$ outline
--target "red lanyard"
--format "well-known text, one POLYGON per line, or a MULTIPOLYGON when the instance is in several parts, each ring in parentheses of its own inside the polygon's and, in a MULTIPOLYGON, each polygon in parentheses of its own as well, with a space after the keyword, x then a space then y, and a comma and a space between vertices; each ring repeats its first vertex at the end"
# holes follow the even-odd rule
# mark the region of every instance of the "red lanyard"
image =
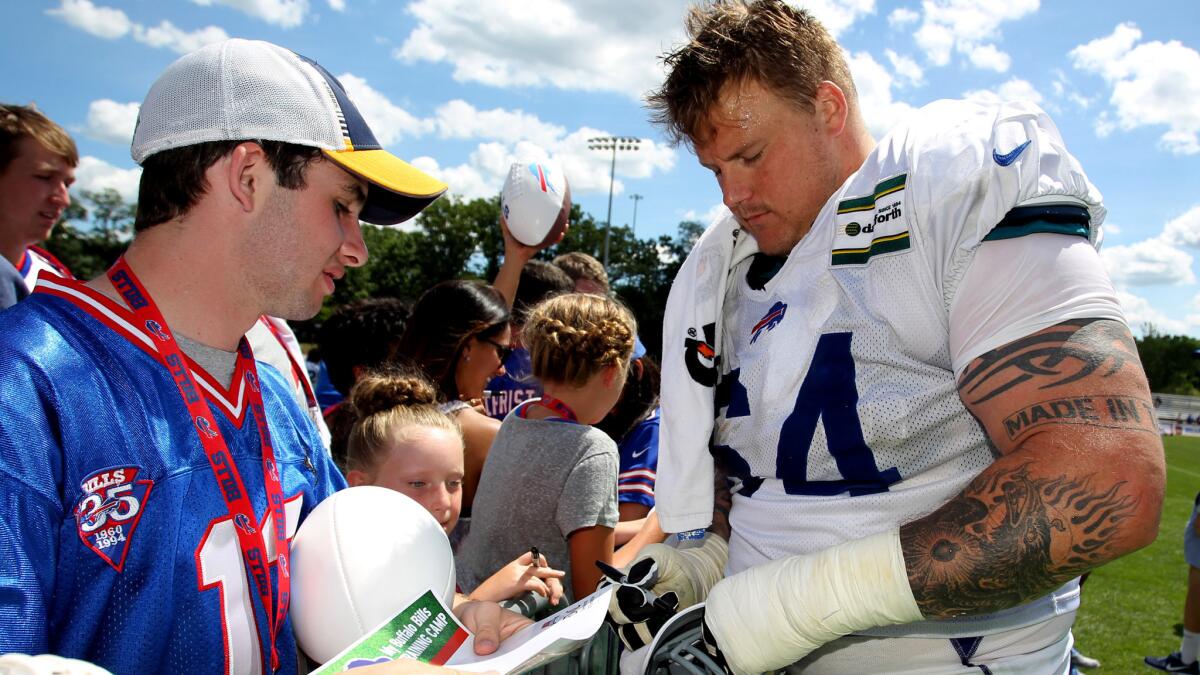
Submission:
POLYGON ((122 256, 108 272, 108 277, 133 312, 136 318, 154 338, 161 361, 170 373, 188 410, 234 524, 243 556, 254 580, 269 621, 272 671, 280 668, 276 640, 287 614, 290 597, 290 573, 283 494, 266 421, 254 358, 247 340, 243 338, 239 345, 238 366, 244 370, 249 392, 249 406, 255 419, 262 447, 263 469, 268 505, 273 517, 274 540, 278 563, 278 599, 274 603, 264 536, 254 525, 259 522, 239 471, 219 430, 214 417, 178 345, 156 305, 122 256))
POLYGON ((544 394, 541 397, 533 402, 548 409, 564 421, 578 423, 578 419, 574 411, 566 403, 555 397, 544 394))

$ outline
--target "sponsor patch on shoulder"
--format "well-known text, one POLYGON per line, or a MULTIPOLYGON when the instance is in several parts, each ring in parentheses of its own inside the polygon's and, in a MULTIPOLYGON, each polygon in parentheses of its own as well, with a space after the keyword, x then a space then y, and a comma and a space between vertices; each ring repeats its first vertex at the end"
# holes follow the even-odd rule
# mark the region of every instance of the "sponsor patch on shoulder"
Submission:
POLYGON ((109 468, 95 472, 81 482, 81 489, 83 493, 74 510, 78 533, 83 543, 117 571, 121 572, 136 528, 153 485, 153 480, 137 478, 142 468, 131 466, 109 468))
POLYGON ((911 244, 905 200, 906 173, 878 182, 871 194, 842 200, 838 203, 836 219, 837 228, 831 258, 831 266, 862 265, 874 257, 901 252, 909 249, 911 244))

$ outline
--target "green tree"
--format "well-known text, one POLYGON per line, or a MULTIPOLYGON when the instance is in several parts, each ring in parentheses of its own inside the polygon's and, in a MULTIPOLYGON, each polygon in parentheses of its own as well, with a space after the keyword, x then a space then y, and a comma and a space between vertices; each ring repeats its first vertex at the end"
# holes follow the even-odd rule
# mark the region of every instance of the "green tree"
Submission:
POLYGON ((1167 335, 1160 332, 1152 325, 1146 325, 1143 338, 1136 340, 1139 353, 1152 391, 1158 393, 1190 395, 1200 395, 1200 360, 1196 355, 1196 350, 1200 348, 1200 340, 1192 337, 1180 335, 1167 335))
POLYGON ((118 192, 109 188, 98 192, 82 191, 80 201, 72 196, 70 205, 64 211, 45 244, 46 248, 70 269, 77 278, 88 279, 103 273, 117 258, 128 243, 136 205, 126 204, 118 192))

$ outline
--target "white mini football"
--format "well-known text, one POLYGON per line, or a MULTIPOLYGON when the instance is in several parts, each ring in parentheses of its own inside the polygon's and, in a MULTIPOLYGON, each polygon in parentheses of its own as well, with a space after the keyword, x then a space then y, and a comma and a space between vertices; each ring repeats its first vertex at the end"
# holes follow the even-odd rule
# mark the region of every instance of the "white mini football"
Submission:
POLYGON ((431 590, 452 607, 455 587, 454 559, 448 539, 436 520, 417 502, 394 490, 373 486, 360 486, 339 491, 315 507, 296 533, 291 547, 292 591, 290 614, 298 644, 308 656, 321 664, 328 661, 362 636, 403 609, 407 603, 426 590, 431 590))
POLYGON ((501 210, 509 230, 518 241, 529 246, 537 246, 550 243, 561 234, 567 224, 571 205, 569 185, 564 174, 554 166, 543 163, 515 163, 511 166, 501 194, 501 210))

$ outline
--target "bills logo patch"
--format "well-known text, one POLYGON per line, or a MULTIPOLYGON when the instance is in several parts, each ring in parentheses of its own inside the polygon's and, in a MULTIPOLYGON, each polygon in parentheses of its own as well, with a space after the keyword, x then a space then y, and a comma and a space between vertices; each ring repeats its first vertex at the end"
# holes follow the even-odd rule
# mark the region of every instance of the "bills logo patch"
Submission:
POLYGON ((786 303, 780 302, 776 302, 760 320, 755 325, 752 330, 752 337, 750 343, 753 345, 763 332, 769 332, 780 323, 783 321, 787 307, 786 303))
POLYGON ((78 533, 83 543, 117 571, 121 572, 134 533, 153 485, 153 480, 136 479, 141 469, 137 467, 116 467, 95 472, 80 483, 84 495, 77 504, 74 510, 78 533))

